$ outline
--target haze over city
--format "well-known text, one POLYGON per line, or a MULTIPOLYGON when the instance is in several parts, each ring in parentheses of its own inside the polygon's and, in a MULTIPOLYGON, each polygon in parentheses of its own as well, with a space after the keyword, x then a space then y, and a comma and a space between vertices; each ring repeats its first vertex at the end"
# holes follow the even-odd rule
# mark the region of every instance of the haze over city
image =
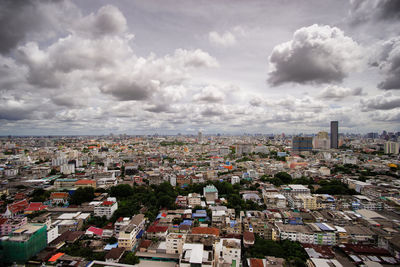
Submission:
POLYGON ((328 131, 330 120, 340 121, 341 132, 363 133, 399 130, 400 112, 400 44, 399 1, 276 1, 117 1, 88 0, 84 1, 6 1, 0 1, 0 135, 94 134, 123 133, 132 134, 221 133, 315 133, 321 130, 328 131))

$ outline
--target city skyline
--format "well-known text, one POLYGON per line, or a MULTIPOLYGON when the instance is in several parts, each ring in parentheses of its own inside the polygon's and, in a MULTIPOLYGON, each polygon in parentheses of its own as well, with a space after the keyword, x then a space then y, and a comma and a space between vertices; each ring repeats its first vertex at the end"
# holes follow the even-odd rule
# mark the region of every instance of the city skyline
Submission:
POLYGON ((398 132, 400 123, 400 2, 391 0, 377 1, 342 0, 338 1, 186 1, 168 0, 162 6, 156 1, 74 1, 70 0, 50 1, 6 1, 0 3, 0 82, 0 135, 99 135, 112 133, 119 134, 178 134, 217 133, 226 134, 261 133, 316 133, 329 130, 331 120, 340 123, 339 133, 398 132))

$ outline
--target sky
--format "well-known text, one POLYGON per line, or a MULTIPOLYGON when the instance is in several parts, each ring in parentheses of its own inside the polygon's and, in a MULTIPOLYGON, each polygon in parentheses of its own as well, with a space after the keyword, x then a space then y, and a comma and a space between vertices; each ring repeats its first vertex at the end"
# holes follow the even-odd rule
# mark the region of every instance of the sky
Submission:
POLYGON ((330 121, 339 120, 339 131, 343 133, 360 133, 389 131, 400 131, 400 1, 396 0, 180 0, 52 0, 0 0, 0 135, 25 135, 150 134, 194 134, 201 130, 204 134, 281 133, 315 133, 329 130, 330 121))

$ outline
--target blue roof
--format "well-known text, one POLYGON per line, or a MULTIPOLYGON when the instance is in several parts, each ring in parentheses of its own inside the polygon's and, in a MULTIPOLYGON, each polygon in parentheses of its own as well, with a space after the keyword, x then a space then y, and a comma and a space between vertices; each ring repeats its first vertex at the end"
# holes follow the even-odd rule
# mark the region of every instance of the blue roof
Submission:
POLYGON ((230 223, 230 227, 233 227, 237 224, 235 220, 231 220, 230 223))
POLYGON ((196 218, 197 217, 207 217, 207 214, 201 213, 194 213, 193 212, 192 217, 196 218))
POLYGON ((192 225, 192 221, 190 220, 184 220, 183 223, 182 221, 180 225, 192 225))
POLYGON ((107 244, 104 248, 104 250, 111 250, 113 248, 117 248, 118 244, 119 243, 114 243, 116 244, 107 244))
POLYGON ((332 231, 332 229, 321 223, 314 223, 323 231, 332 231))
POLYGON ((137 239, 141 238, 144 232, 144 230, 141 230, 136 237, 136 239, 137 239))

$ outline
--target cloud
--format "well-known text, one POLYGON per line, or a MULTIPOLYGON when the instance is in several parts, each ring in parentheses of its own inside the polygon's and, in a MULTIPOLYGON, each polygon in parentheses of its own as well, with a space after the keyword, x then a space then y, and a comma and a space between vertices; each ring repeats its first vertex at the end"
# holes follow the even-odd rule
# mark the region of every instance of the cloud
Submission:
POLYGON ((377 49, 377 53, 372 60, 371 65, 373 66, 377 66, 385 76, 383 81, 378 84, 378 88, 386 90, 395 89, 400 89, 400 38, 397 37, 381 43, 377 49))
POLYGON ((247 30, 243 27, 239 25, 236 26, 222 33, 218 33, 217 31, 213 31, 209 32, 208 37, 209 42, 213 45, 217 47, 230 47, 236 45, 239 38, 244 37, 247 35, 247 30))
MULTIPOLYGON (((110 94, 122 101, 137 100, 145 100, 150 99, 153 95, 157 93, 157 98, 162 98, 163 92, 167 87, 174 86, 178 86, 190 77, 189 72, 193 69, 204 67, 214 67, 218 66, 217 61, 207 53, 198 49, 192 50, 177 49, 173 55, 167 55, 161 58, 156 58, 154 54, 146 59, 143 58, 133 59, 126 64, 120 65, 120 72, 116 71, 100 89, 102 93, 110 94)), ((165 101, 171 101, 171 99, 165 101)))
POLYGON ((360 69, 362 62, 362 49, 357 43, 343 33, 339 28, 314 24, 311 26, 301 28, 295 32, 291 41, 275 46, 269 58, 270 69, 268 81, 271 85, 276 86, 289 82, 303 84, 310 83, 315 84, 335 82, 340 82, 352 72, 360 69))
POLYGON ((42 41, 55 36, 58 32, 62 32, 66 21, 74 20, 77 16, 72 15, 77 13, 75 6, 68 1, 30 0, 2 0, 0 3, 0 34, 1 38, 0 47, 0 53, 6 54, 16 47, 19 43, 24 41, 28 38, 42 41))
POLYGON ((378 111, 372 114, 371 117, 374 121, 388 122, 393 123, 393 122, 398 123, 400 122, 400 111, 398 110, 392 110, 388 111, 378 111))
POLYGON ((249 102, 250 105, 256 107, 260 107, 262 105, 263 101, 263 100, 257 97, 253 97, 255 98, 252 98, 249 102))
POLYGON ((388 110, 400 108, 400 97, 394 96, 393 96, 390 92, 383 95, 378 95, 372 98, 366 99, 361 99, 360 101, 361 105, 361 109, 362 111, 381 110, 388 110))
POLYGON ((363 91, 362 88, 352 88, 354 89, 342 87, 334 85, 330 85, 326 87, 325 87, 318 96, 319 98, 327 100, 332 100, 339 101, 350 96, 359 96, 363 95, 363 91))
POLYGON ((396 20, 400 19, 400 1, 396 0, 350 0, 350 16, 351 20, 354 24, 358 24, 370 21, 379 21, 396 20))
POLYGON ((211 31, 208 36, 210 43, 216 46, 228 47, 236 44, 236 38, 234 34, 233 34, 229 31, 227 31, 221 34, 215 31, 211 31))
POLYGON ((225 97, 225 95, 220 88, 219 88, 215 86, 206 86, 198 93, 193 96, 193 100, 199 102, 214 103, 223 102, 225 97))
POLYGON ((124 33, 127 29, 127 22, 125 17, 122 13, 117 7, 111 5, 107 5, 100 8, 96 13, 92 13, 87 16, 82 18, 75 23, 73 29, 77 31, 81 34, 87 34, 93 37, 99 37, 109 35, 119 35, 124 33))

